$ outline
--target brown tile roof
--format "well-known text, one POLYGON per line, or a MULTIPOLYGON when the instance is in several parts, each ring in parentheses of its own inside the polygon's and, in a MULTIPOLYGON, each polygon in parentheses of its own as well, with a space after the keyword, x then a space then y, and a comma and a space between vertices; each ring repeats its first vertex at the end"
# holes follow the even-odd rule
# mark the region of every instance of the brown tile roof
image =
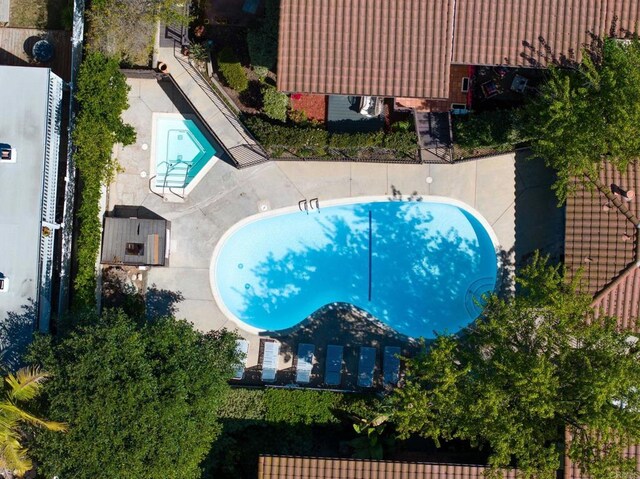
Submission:
POLYGON ((448 94, 448 84, 451 53, 454 0, 281 0, 278 63, 278 87, 281 91, 328 94, 446 98, 448 94))
MULTIPOLYGON (((571 461, 568 457, 565 456, 564 475, 564 479, 590 479, 589 477, 581 472, 579 466, 571 461)), ((634 458, 636 461, 636 468, 640 474, 640 445, 628 447, 624 455, 627 458, 634 458)))
POLYGON ((634 30, 640 17, 640 2, 636 0, 456 0, 455 33, 453 48, 453 63, 470 64, 501 64, 531 66, 546 65, 548 60, 544 58, 545 44, 558 55, 563 54, 567 56, 580 53, 582 46, 589 42, 589 33, 608 34, 613 22, 617 16, 617 35, 621 29, 634 30))
POLYGON ((638 255, 638 230, 640 207, 640 174, 638 165, 634 164, 629 166, 625 172, 620 173, 612 165, 606 165, 593 185, 593 191, 580 187, 575 195, 570 196, 567 201, 565 237, 565 262, 568 274, 572 276, 582 269, 583 290, 594 296, 593 306, 600 312, 617 317, 621 325, 637 328, 636 323, 640 306, 640 273, 636 264, 640 259, 638 255), (621 195, 613 192, 616 188, 635 191, 636 195, 632 201, 625 201, 621 195))
MULTIPOLYGON (((478 479, 483 478, 487 468, 483 466, 469 465, 437 464, 365 460, 336 458, 297 457, 287 456, 259 456, 259 462, 258 479, 407 479, 478 479)), ((503 479, 516 479, 516 470, 510 470, 503 473, 503 479)))
POLYGON ((448 98, 449 71, 451 64, 502 64, 534 66, 547 64, 544 53, 546 45, 557 55, 579 55, 581 47, 589 41, 589 33, 608 34, 614 20, 618 17, 617 34, 625 30, 634 30, 640 18, 640 2, 636 0, 336 0, 282 0, 278 52, 278 86, 280 90, 290 92, 420 98, 448 98))

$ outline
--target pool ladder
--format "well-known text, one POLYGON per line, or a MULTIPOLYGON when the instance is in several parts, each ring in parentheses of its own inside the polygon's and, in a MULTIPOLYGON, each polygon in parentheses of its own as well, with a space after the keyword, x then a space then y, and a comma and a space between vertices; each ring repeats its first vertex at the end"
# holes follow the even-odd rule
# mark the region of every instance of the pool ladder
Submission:
POLYGON ((300 211, 304 211, 308 216, 310 208, 312 210, 316 209, 315 210, 319 213, 320 212, 319 201, 320 200, 316 197, 309 200, 305 199, 299 201, 298 206, 300 211), (315 206, 314 208, 314 204, 315 202, 315 206))

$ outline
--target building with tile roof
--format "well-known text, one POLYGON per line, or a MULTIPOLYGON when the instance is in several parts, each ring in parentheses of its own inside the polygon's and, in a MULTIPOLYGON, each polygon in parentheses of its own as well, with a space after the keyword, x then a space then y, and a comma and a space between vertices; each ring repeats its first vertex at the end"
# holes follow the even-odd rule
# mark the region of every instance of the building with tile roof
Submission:
MULTIPOLYGON (((344 458, 329 458, 261 455, 259 458, 258 479, 370 479, 479 479, 484 478, 488 467, 479 465, 468 465, 436 463, 405 462, 368 460, 344 458)), ((503 479, 517 479, 517 470, 503 471, 503 479)))
POLYGON ((637 164, 632 164, 622 173, 611 165, 606 164, 598 178, 591 181, 586 186, 578 185, 576 193, 568 197, 566 209, 565 244, 565 264, 570 278, 580 273, 583 290, 594 297, 593 306, 598 313, 617 317, 621 327, 640 331, 638 320, 640 312, 640 271, 639 240, 638 236, 640 200, 637 195, 640 190, 640 173, 637 164))
POLYGON ((458 84, 451 84, 451 68, 472 65, 540 67, 554 61, 579 58, 581 49, 591 41, 592 35, 612 35, 624 37, 635 30, 640 19, 640 2, 632 0, 389 0, 382 2, 367 0, 281 0, 278 54, 278 87, 281 91, 317 94, 381 96, 385 97, 450 100, 452 93, 459 93, 458 84))

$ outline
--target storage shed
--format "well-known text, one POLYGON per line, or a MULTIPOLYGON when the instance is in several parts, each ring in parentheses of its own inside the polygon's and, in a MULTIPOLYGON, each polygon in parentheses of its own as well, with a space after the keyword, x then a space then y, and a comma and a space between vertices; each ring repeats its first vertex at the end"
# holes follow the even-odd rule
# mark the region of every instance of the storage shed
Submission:
POLYGON ((106 217, 104 225, 101 263, 113 265, 129 265, 164 266, 168 255, 167 240, 169 233, 167 227, 167 221, 163 219, 151 219, 106 217))

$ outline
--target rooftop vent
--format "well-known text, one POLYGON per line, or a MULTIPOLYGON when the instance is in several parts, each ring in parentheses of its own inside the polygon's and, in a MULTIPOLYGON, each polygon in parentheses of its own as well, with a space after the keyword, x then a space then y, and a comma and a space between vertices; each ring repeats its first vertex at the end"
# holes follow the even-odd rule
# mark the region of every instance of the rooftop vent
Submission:
POLYGON ((0 163, 15 163, 16 159, 16 150, 9 145, 4 143, 0 143, 0 163))
POLYGON ((9 280, 1 273, 0 274, 0 293, 3 293, 8 291, 9 284, 9 280))

